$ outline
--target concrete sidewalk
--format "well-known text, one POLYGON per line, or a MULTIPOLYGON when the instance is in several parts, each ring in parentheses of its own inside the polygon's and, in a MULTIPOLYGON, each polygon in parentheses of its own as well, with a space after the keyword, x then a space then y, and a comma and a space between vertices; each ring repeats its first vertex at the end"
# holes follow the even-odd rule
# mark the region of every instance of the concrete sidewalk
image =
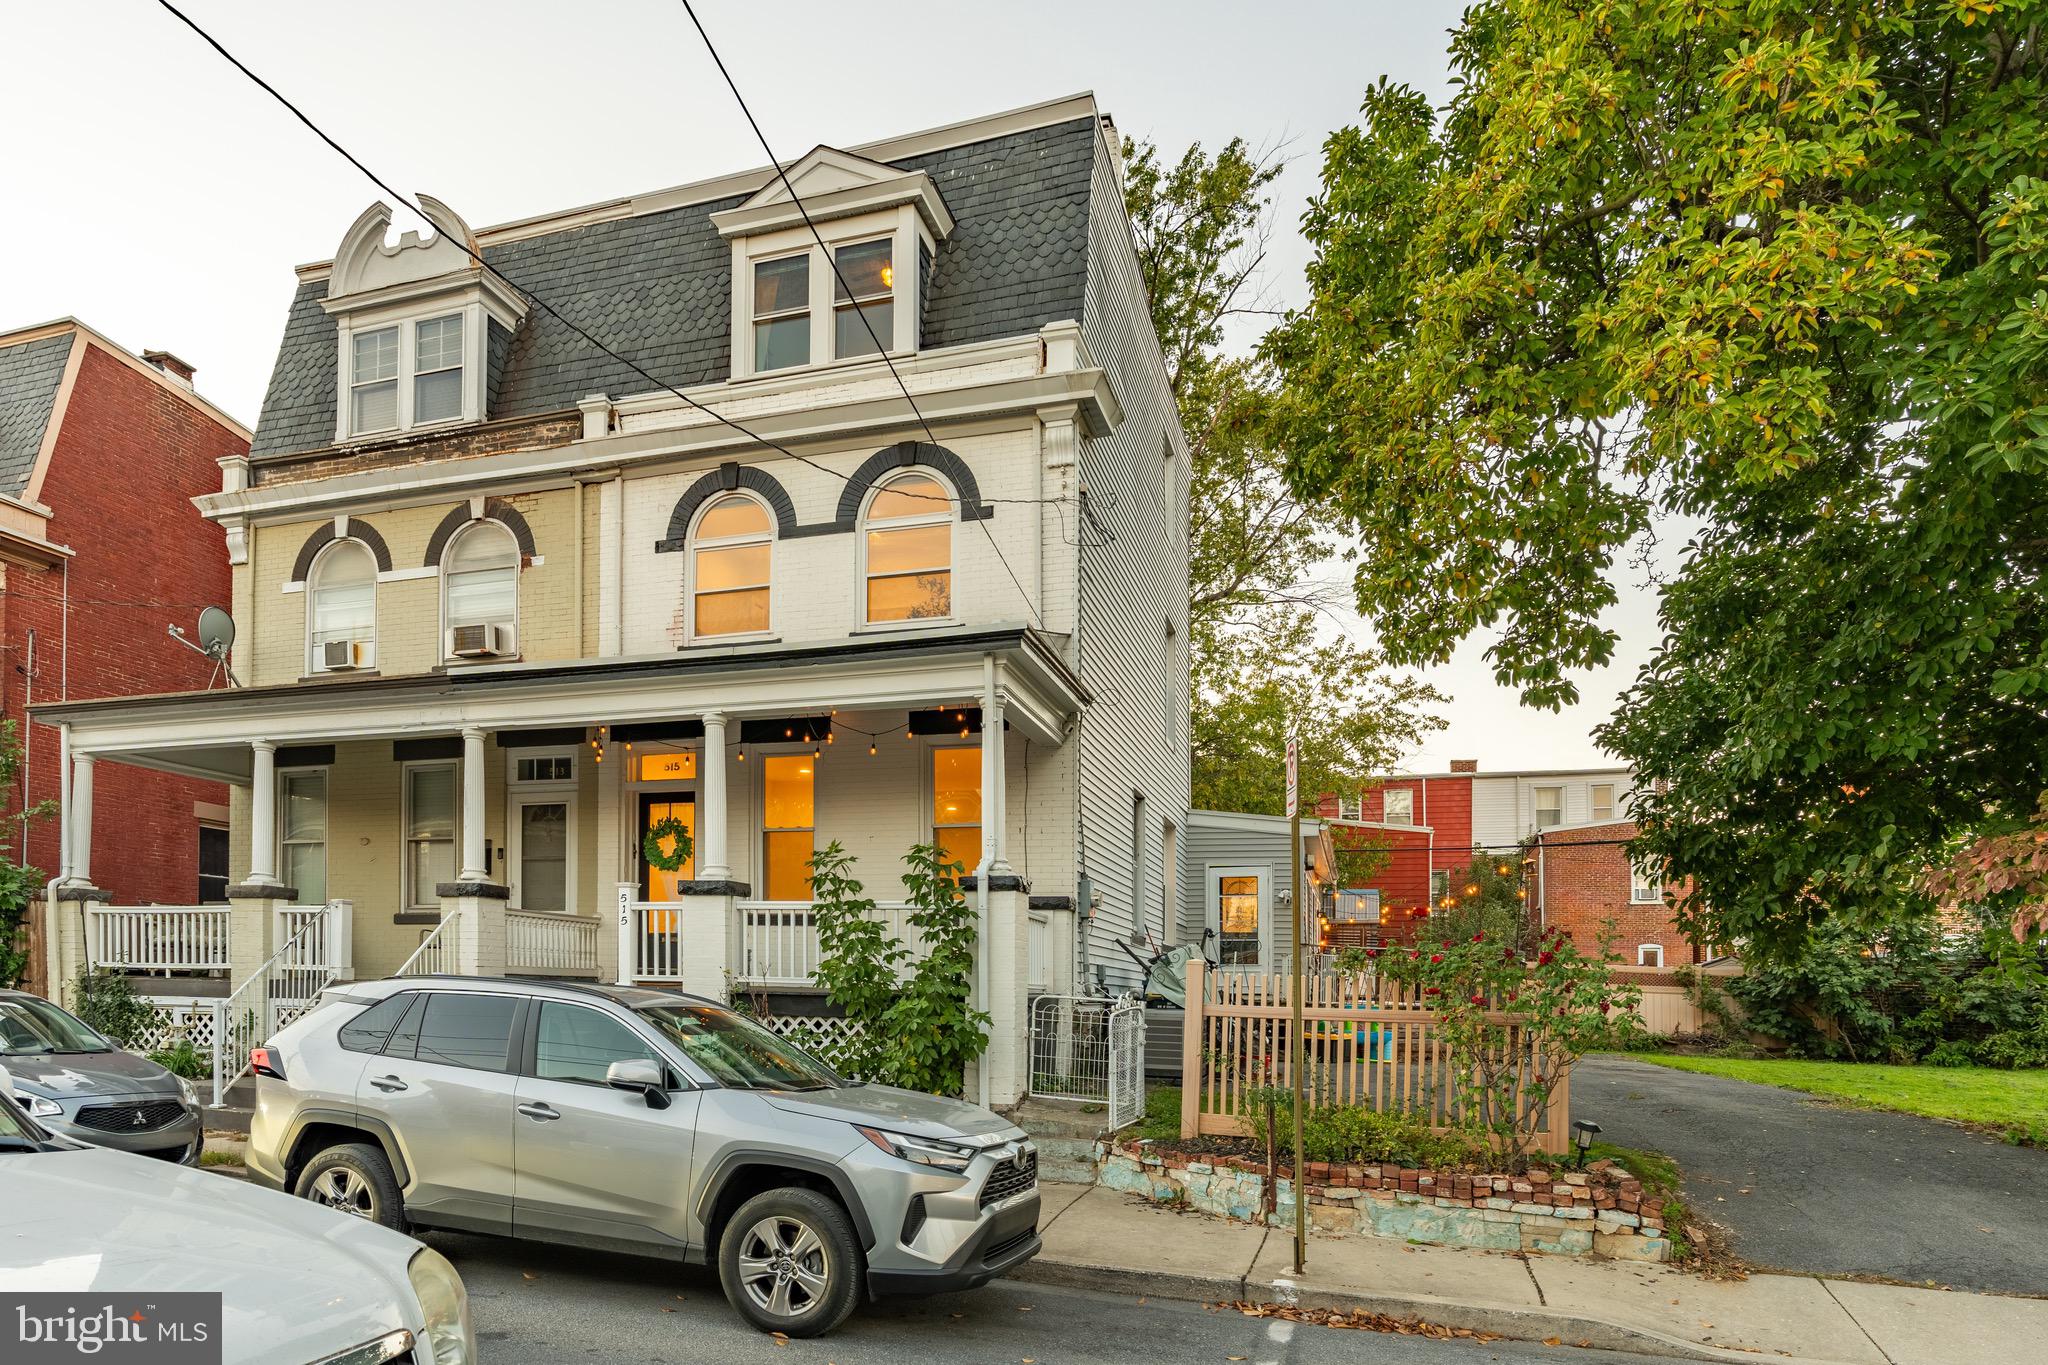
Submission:
POLYGON ((1379 1238, 1311 1236, 1306 1274, 1294 1277, 1289 1234, 1175 1211, 1100 1186, 1042 1185, 1044 1250, 1014 1277, 1093 1290, 1208 1301, 1296 1302, 1306 1307, 1354 1308, 1524 1339, 1697 1359, 1753 1362, 1760 1356, 1848 1365, 1999 1365, 2014 1359, 2015 1342, 2048 1340, 2048 1301, 1910 1288, 1792 1275, 1757 1275, 1740 1282, 1707 1281, 1667 1267, 1407 1245, 1379 1238))

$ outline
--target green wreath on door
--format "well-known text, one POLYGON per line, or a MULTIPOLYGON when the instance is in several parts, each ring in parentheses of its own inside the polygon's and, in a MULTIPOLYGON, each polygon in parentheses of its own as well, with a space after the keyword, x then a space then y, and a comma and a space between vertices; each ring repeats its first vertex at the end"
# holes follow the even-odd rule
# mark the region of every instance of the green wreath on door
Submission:
POLYGON ((650 868, 667 873, 679 871, 689 862, 694 850, 693 840, 687 828, 679 818, 669 815, 655 821, 648 827, 643 837, 642 850, 643 857, 650 868), (663 840, 672 840, 673 853, 664 853, 662 846, 663 840))

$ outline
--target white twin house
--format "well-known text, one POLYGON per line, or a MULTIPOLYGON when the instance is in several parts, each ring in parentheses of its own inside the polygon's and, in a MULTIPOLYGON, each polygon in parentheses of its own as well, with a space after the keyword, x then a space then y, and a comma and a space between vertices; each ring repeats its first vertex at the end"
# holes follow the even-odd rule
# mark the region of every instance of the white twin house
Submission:
POLYGON ((108 966, 162 999, 229 999, 230 1036, 207 1039, 230 1057, 325 981, 431 970, 670 983, 715 996, 747 990, 784 1017, 821 1016, 807 859, 834 840, 899 927, 903 853, 934 841, 964 864, 983 932, 975 988, 994 1021, 989 1055, 968 1091, 1004 1105, 1023 1093, 1028 1000, 1135 980, 1119 939, 1166 932, 1176 907, 1187 805, 1187 462, 1125 215, 1118 137, 1091 97, 1081 96, 846 150, 820 146, 779 175, 763 168, 480 230, 423 196, 433 232, 390 238, 390 210, 374 204, 343 235, 334 259, 302 267, 250 455, 222 458, 222 491, 197 499, 233 566, 233 688, 39 706, 36 721, 61 727, 68 756, 65 848, 45 936, 53 983, 108 966), (232 887, 224 906, 114 907, 93 884, 89 829, 122 813, 91 796, 99 764, 135 765, 231 783, 232 887), (695 855, 677 871, 648 866, 643 836, 671 818, 693 833, 695 855))

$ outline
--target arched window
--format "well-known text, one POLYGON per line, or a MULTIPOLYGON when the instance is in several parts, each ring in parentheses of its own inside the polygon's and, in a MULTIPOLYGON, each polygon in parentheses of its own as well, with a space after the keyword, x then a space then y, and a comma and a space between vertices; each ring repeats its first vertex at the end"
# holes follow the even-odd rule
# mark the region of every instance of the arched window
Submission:
POLYGON ((953 506, 949 490, 935 478, 925 473, 905 472, 889 479, 877 487, 867 508, 864 530, 865 620, 871 623, 946 618, 951 616, 952 532, 953 506))
POLYGON ((336 671, 374 667, 376 561, 369 547, 359 540, 343 539, 331 543, 315 560, 306 582, 309 671, 336 671))
POLYGON ((699 515, 691 546, 692 634, 698 638, 764 633, 770 629, 770 591, 772 548, 772 524, 768 510, 757 499, 741 493, 727 493, 711 501, 699 515))
MULTIPOLYGON (((493 520, 483 519, 471 523, 457 533, 442 559, 445 622, 452 637, 466 627, 494 627, 495 640, 482 641, 477 653, 508 653, 515 649, 519 547, 510 529, 493 520)), ((459 643, 450 652, 472 652, 459 643)))

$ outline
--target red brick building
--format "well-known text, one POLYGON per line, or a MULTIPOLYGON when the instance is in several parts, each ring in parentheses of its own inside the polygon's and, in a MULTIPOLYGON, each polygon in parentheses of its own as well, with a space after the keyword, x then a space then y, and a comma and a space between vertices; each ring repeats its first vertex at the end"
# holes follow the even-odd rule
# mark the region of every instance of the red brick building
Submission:
POLYGON ((1638 833, 1633 821, 1621 820, 1543 830, 1534 841, 1533 911, 1540 927, 1561 929, 1581 948, 1592 950, 1611 929, 1614 948, 1628 965, 1665 968, 1704 960, 1707 955, 1678 929, 1666 899, 1667 884, 1634 869, 1625 846, 1638 833))
MULTIPOLYGON (((169 635, 172 624, 190 632, 202 606, 229 604, 230 582, 221 529, 200 517, 189 499, 220 488, 219 458, 248 452, 250 431, 194 391, 191 367, 167 352, 130 353, 73 318, 0 334, 0 715, 15 722, 26 758, 15 789, 6 793, 4 838, 9 850, 50 879, 64 870, 57 817, 23 822, 24 808, 59 798, 60 736, 53 727, 24 723, 29 703, 204 688, 212 665, 169 635)), ((226 787, 126 765, 101 764, 96 774, 91 880, 122 904, 185 904, 226 898, 226 787)))

